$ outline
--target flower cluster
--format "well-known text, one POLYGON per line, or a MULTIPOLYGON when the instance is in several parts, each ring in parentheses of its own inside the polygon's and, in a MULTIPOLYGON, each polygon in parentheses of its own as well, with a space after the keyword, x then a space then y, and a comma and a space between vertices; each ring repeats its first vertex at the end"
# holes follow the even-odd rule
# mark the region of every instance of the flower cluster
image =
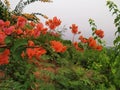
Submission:
MULTIPOLYGON (((93 49, 95 49, 99 51, 103 50, 102 49, 102 45, 97 44, 97 42, 93 37, 89 37, 88 39, 84 37, 81 35, 80 35, 78 39, 82 42, 81 43, 85 44, 89 47, 93 49)), ((72 33, 74 34, 73 39, 73 45, 77 50, 82 51, 85 49, 79 47, 78 44, 78 42, 74 42, 74 37, 76 34, 80 34, 78 31, 78 26, 76 24, 72 24, 70 27, 72 33)), ((104 36, 104 32, 101 30, 95 30, 95 33, 98 37, 103 38, 104 36)))
POLYGON ((50 29, 53 30, 61 24, 60 18, 59 20, 57 17, 53 17, 53 19, 48 19, 50 20, 46 21, 46 25, 49 26, 50 29))
POLYGON ((26 49, 26 53, 23 51, 21 55, 23 59, 24 58, 26 54, 30 60, 31 59, 34 57, 38 60, 39 60, 40 56, 46 53, 46 50, 44 48, 37 46, 36 47, 33 41, 28 41, 28 48, 26 49))
POLYGON ((9 49, 5 49, 1 54, 0 52, 0 65, 7 64, 9 63, 9 57, 10 53, 9 49))
POLYGON ((105 37, 104 36, 104 32, 101 30, 95 30, 96 35, 100 37, 101 38, 105 37))
POLYGON ((84 50, 84 49, 79 47, 78 42, 74 42, 73 45, 74 46, 76 50, 83 52, 84 50))
MULTIPOLYGON (((46 54, 47 52, 43 47, 38 44, 35 44, 33 40, 31 40, 31 38, 35 38, 35 39, 42 35, 46 35, 47 33, 53 36, 57 37, 60 35, 56 32, 49 32, 47 27, 46 29, 43 24, 44 23, 38 22, 40 23, 31 22, 33 21, 28 21, 25 17, 19 16, 18 15, 16 24, 12 25, 11 25, 10 21, 6 21, 0 20, 0 48, 6 48, 8 49, 3 49, 1 53, 0 51, 0 65, 4 64, 8 64, 9 60, 9 56, 10 54, 11 48, 10 46, 6 44, 6 39, 7 37, 11 37, 9 42, 11 46, 17 39, 27 39, 28 43, 28 45, 23 46, 26 47, 23 51, 22 50, 21 56, 23 59, 27 58, 31 60, 34 58, 38 60, 39 60, 41 55, 46 54), (15 40, 10 40, 13 39, 15 40)), ((59 41, 50 41, 51 46, 55 51, 56 52, 65 52, 66 48, 66 46, 63 46, 61 42, 59 41)), ((60 25, 61 23, 61 21, 56 17, 54 17, 54 18, 47 21, 46 20, 46 25, 50 27, 48 28, 52 30, 54 29, 60 25)))
MULTIPOLYGON (((11 25, 10 21, 6 21, 0 20, 0 47, 2 47, 6 48, 1 51, 3 52, 0 52, 0 65, 3 64, 7 64, 9 62, 9 58, 10 52, 12 52, 14 51, 11 51, 11 47, 7 44, 6 43, 6 39, 8 36, 11 37, 9 41, 9 42, 11 46, 17 39, 26 39, 28 44, 26 46, 26 44, 24 45, 25 49, 22 51, 21 56, 23 59, 28 58, 30 60, 32 60, 34 58, 38 60, 40 59, 41 55, 46 54, 47 54, 47 50, 42 47, 39 43, 35 44, 34 41, 36 39, 42 35, 51 35, 57 37, 61 35, 55 31, 55 28, 59 26, 61 23, 60 19, 56 18, 58 17, 53 17, 53 19, 48 19, 50 20, 46 21, 46 24, 49 28, 44 27, 43 23, 39 22, 40 23, 31 22, 33 21, 29 21, 25 18, 20 16, 16 18, 18 19, 17 20, 16 24, 12 25, 11 25), (50 31, 47 30, 51 29, 50 30, 50 31), (10 40, 13 39, 15 40, 10 40)), ((102 45, 97 44, 97 40, 96 39, 92 37, 86 38, 81 35, 80 35, 79 40, 81 41, 82 45, 86 45, 91 48, 100 51, 102 50, 102 45)), ((67 47, 63 45, 60 41, 52 40, 53 41, 49 40, 51 41, 47 41, 45 42, 49 43, 53 50, 58 53, 64 53, 67 49, 67 47)), ((76 24, 72 24, 70 27, 71 31, 74 35, 73 34, 73 39, 76 34, 81 34, 82 33, 78 31, 78 26, 76 24)), ((74 40, 72 41, 73 45, 76 49, 76 50, 80 51, 84 51, 84 46, 80 47, 79 46, 79 42, 74 42, 74 40)), ((104 34, 105 33, 101 30, 95 30, 95 33, 98 37, 103 38, 104 34)))
POLYGON ((66 46, 64 46, 61 42, 53 40, 54 41, 50 41, 51 46, 55 51, 56 52, 65 52, 66 50, 66 46))
POLYGON ((76 24, 72 24, 72 26, 70 26, 70 28, 73 34, 77 34, 78 32, 78 26, 76 24))

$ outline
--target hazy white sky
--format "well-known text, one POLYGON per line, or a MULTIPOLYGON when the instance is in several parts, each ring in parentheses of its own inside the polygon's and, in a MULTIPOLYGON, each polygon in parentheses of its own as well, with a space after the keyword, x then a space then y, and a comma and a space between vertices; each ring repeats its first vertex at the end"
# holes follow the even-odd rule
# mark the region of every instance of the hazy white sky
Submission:
MULTIPOLYGON (((80 30, 84 36, 89 37, 91 35, 91 31, 90 26, 88 22, 89 17, 90 18, 94 19, 98 28, 104 30, 105 34, 104 40, 106 40, 106 44, 108 45, 112 45, 114 38, 114 34, 116 29, 113 24, 113 21, 114 19, 111 13, 106 5, 106 0, 53 0, 53 3, 46 3, 36 2, 32 4, 25 7, 24 12, 32 13, 33 12, 39 12, 49 16, 49 18, 53 18, 51 17, 56 16, 62 20, 62 25, 66 25, 66 27, 68 27, 72 24, 74 23, 78 25, 80 30)), ((17 4, 19 0, 9 0, 11 4, 12 9, 14 9, 16 4, 17 4)), ((72 37, 72 33, 71 35, 69 28, 66 32, 65 37, 67 39, 71 39, 72 37)), ((118 5, 120 4, 120 0, 114 0, 114 2, 118 5)), ((43 22, 45 20, 41 17, 40 17, 43 22)))

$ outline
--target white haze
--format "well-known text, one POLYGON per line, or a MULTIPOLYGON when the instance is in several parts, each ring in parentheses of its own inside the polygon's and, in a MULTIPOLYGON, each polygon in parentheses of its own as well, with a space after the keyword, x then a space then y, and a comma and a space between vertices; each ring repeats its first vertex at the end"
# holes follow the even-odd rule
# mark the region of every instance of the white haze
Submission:
MULTIPOLYGON (((72 39, 72 35, 68 27, 72 24, 74 23, 78 25, 79 27, 79 29, 85 37, 89 37, 91 35, 91 31, 90 26, 88 22, 89 17, 90 18, 94 19, 98 29, 100 29, 104 30, 105 34, 105 37, 103 38, 106 42, 106 45, 109 46, 113 45, 113 41, 115 36, 114 35, 116 28, 114 26, 113 21, 114 23, 114 18, 106 5, 106 0, 53 0, 53 3, 44 3, 38 2, 32 3, 32 4, 25 7, 24 12, 30 13, 37 12, 45 14, 51 18, 55 16, 56 16, 61 19, 62 23, 62 27, 63 26, 65 25, 68 29, 65 34, 65 39, 72 39)), ((14 9, 18 2, 18 0, 9 0, 11 4, 11 9, 14 9)), ((114 0, 114 1, 119 7, 120 1, 120 0, 114 0)), ((41 21, 45 21, 46 20, 42 18, 44 17, 40 17, 41 21)), ((77 41, 77 36, 76 39, 77 41)))

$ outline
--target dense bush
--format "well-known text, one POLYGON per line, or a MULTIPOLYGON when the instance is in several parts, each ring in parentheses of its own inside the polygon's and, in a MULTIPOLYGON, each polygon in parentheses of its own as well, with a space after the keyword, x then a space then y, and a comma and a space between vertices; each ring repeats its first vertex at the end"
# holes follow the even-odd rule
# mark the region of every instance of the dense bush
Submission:
MULTIPOLYGON (((0 0, 0 13, 7 12, 9 16, 9 18, 2 14, 2 17, 0 17, 0 90, 120 90, 120 77, 119 75, 120 71, 120 67, 119 63, 120 59, 119 46, 119 34, 115 40, 115 46, 110 48, 105 46, 105 43, 103 39, 104 35, 104 31, 96 28, 97 27, 93 19, 88 19, 92 30, 92 36, 87 38, 83 36, 79 30, 78 26, 76 24, 72 24, 69 28, 73 35, 72 41, 62 39, 62 35, 64 28, 59 29, 58 27, 61 25, 61 20, 54 16, 53 19, 49 19, 45 22, 45 26, 42 22, 38 22, 38 19, 36 20, 25 17, 22 13, 18 12, 21 10, 17 7, 14 11, 14 13, 9 11, 9 10, 0 0), (76 35, 79 35, 78 42, 74 39, 76 35), (11 18, 15 19, 11 21, 11 18), (13 17, 15 14, 15 18, 13 17)), ((107 4, 110 8, 116 6, 114 3, 108 1, 107 4)), ((31 3, 38 0, 28 0, 24 5, 31 3)), ((119 10, 115 8, 116 12, 115 13, 119 10)), ((119 28, 118 29, 117 33, 119 33, 119 28)), ((46 0, 40 0, 45 1, 46 0)))

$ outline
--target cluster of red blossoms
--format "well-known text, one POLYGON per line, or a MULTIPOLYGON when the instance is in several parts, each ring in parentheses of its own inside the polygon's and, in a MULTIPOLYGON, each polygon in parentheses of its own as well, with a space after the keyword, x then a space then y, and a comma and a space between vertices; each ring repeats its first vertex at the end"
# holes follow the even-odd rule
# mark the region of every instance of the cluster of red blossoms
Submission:
POLYGON ((28 47, 27 45, 28 49, 27 47, 26 52, 23 51, 21 55, 23 59, 26 55, 27 55, 29 59, 32 59, 34 56, 38 61, 40 57, 40 56, 46 53, 46 50, 43 48, 34 44, 34 42, 30 40, 29 42, 28 40, 28 47))
POLYGON ((78 42, 74 42, 73 45, 74 46, 76 50, 83 52, 84 50, 84 49, 79 47, 78 42))
MULTIPOLYGON (((0 20, 0 47, 5 46, 6 46, 5 41, 5 40, 7 36, 11 36, 16 39, 19 38, 27 38, 31 39, 29 37, 37 38, 38 37, 42 34, 45 35, 47 33, 48 33, 48 28, 45 28, 43 24, 41 22, 37 23, 27 21, 27 19, 23 17, 19 16, 16 24, 15 25, 11 25, 9 21, 6 21, 0 20), (29 26, 30 28, 27 27, 29 26)), ((26 45, 26 50, 23 51, 21 55, 23 59, 24 58, 26 57, 31 60, 33 59, 31 58, 37 58, 35 59, 39 60, 41 55, 46 54, 47 52, 44 48, 38 45, 34 45, 36 44, 31 40, 29 40, 28 43, 27 47, 26 45)), ((48 19, 50 20, 46 21, 46 25, 48 26, 51 31, 49 33, 50 34, 54 36, 59 36, 59 34, 55 32, 56 27, 58 27, 61 23, 60 19, 56 18, 58 17, 53 17, 53 19, 48 19)), ((103 50, 102 49, 102 46, 97 44, 97 41, 92 37, 91 37, 87 39, 82 36, 80 36, 79 39, 82 43, 84 43, 88 44, 88 46, 99 51, 103 50)), ((49 42, 53 50, 58 53, 62 53, 66 51, 67 47, 63 45, 60 41, 56 41, 54 40, 49 42)), ((7 64, 9 63, 10 48, 9 46, 9 49, 4 49, 3 52, 0 52, 0 65, 7 64)), ((80 32, 78 32, 78 26, 76 24, 72 24, 72 26, 70 26, 71 31, 74 35, 75 36, 76 34, 80 34, 80 32)), ((104 32, 101 30, 95 30, 95 33, 98 37, 103 38, 104 36, 104 32)), ((73 42, 74 47, 78 50, 80 51, 84 51, 84 49, 79 47, 78 42, 73 42)))
POLYGON ((10 53, 9 49, 5 49, 1 54, 0 52, 0 65, 7 64, 9 63, 9 57, 10 53))
MULTIPOLYGON (((9 28, 10 22, 8 21, 4 22, 3 20, 0 20, 0 46, 4 46, 5 44, 5 37, 6 39, 7 35, 10 35, 14 29, 14 26, 10 26, 9 28)), ((7 64, 9 63, 9 59, 10 51, 9 49, 6 49, 2 52, 0 52, 0 65, 7 64)))
POLYGON ((104 32, 101 30, 95 30, 96 35, 100 37, 101 38, 105 37, 104 36, 104 32))
POLYGON ((78 32, 78 26, 76 24, 72 24, 72 26, 70 26, 71 31, 73 34, 77 34, 78 32))
MULTIPOLYGON (((81 35, 79 38, 79 40, 83 43, 87 43, 89 47, 90 47, 99 51, 103 50, 102 49, 102 45, 98 45, 96 40, 92 37, 89 37, 88 39, 84 37, 81 35)), ((70 26, 71 32, 75 35, 76 34, 80 34, 78 31, 78 26, 76 24, 72 24, 72 26, 70 26)), ((98 37, 103 38, 104 36, 104 32, 101 30, 95 30, 95 33, 98 37)), ((81 48, 78 46, 78 42, 73 42, 74 47, 78 50, 81 51, 83 51, 83 48, 81 48)))
POLYGON ((50 29, 53 30, 61 24, 60 18, 59 20, 57 17, 53 17, 53 19, 48 19, 50 20, 46 21, 46 25, 49 26, 50 29))
MULTIPOLYGON (((48 28, 45 28, 43 24, 44 23, 38 22, 40 23, 35 23, 31 21, 29 21, 25 18, 21 16, 18 16, 17 19, 17 23, 13 25, 10 24, 10 21, 6 21, 0 20, 0 47, 6 46, 5 41, 5 40, 7 36, 11 36, 17 39, 18 38, 27 38, 32 37, 36 38, 40 36, 42 34, 44 34, 45 35, 48 31, 48 28), (29 28, 25 25, 27 25, 31 28, 29 28)), ((26 50, 22 52, 21 57, 22 55, 22 58, 28 57, 28 59, 32 59, 33 57, 37 59, 38 61, 40 57, 40 56, 48 52, 42 47, 38 45, 35 45, 35 43, 33 41, 29 40, 28 43, 26 50)), ((2 52, 0 52, 0 65, 7 64, 9 63, 10 48, 8 49, 6 49, 2 52)), ((65 52, 66 48, 66 46, 63 46, 61 42, 57 41, 51 41, 50 43, 52 48, 56 51, 54 52, 65 52)), ((56 17, 52 17, 54 18, 47 21, 46 20, 46 24, 50 29, 55 31, 54 29, 60 25, 61 23, 61 21, 56 17)), ((56 32, 49 32, 52 36, 54 36, 58 37, 60 35, 56 32)))
POLYGON ((62 44, 61 42, 53 40, 53 41, 50 42, 51 46, 55 51, 56 52, 65 52, 67 47, 62 44))

